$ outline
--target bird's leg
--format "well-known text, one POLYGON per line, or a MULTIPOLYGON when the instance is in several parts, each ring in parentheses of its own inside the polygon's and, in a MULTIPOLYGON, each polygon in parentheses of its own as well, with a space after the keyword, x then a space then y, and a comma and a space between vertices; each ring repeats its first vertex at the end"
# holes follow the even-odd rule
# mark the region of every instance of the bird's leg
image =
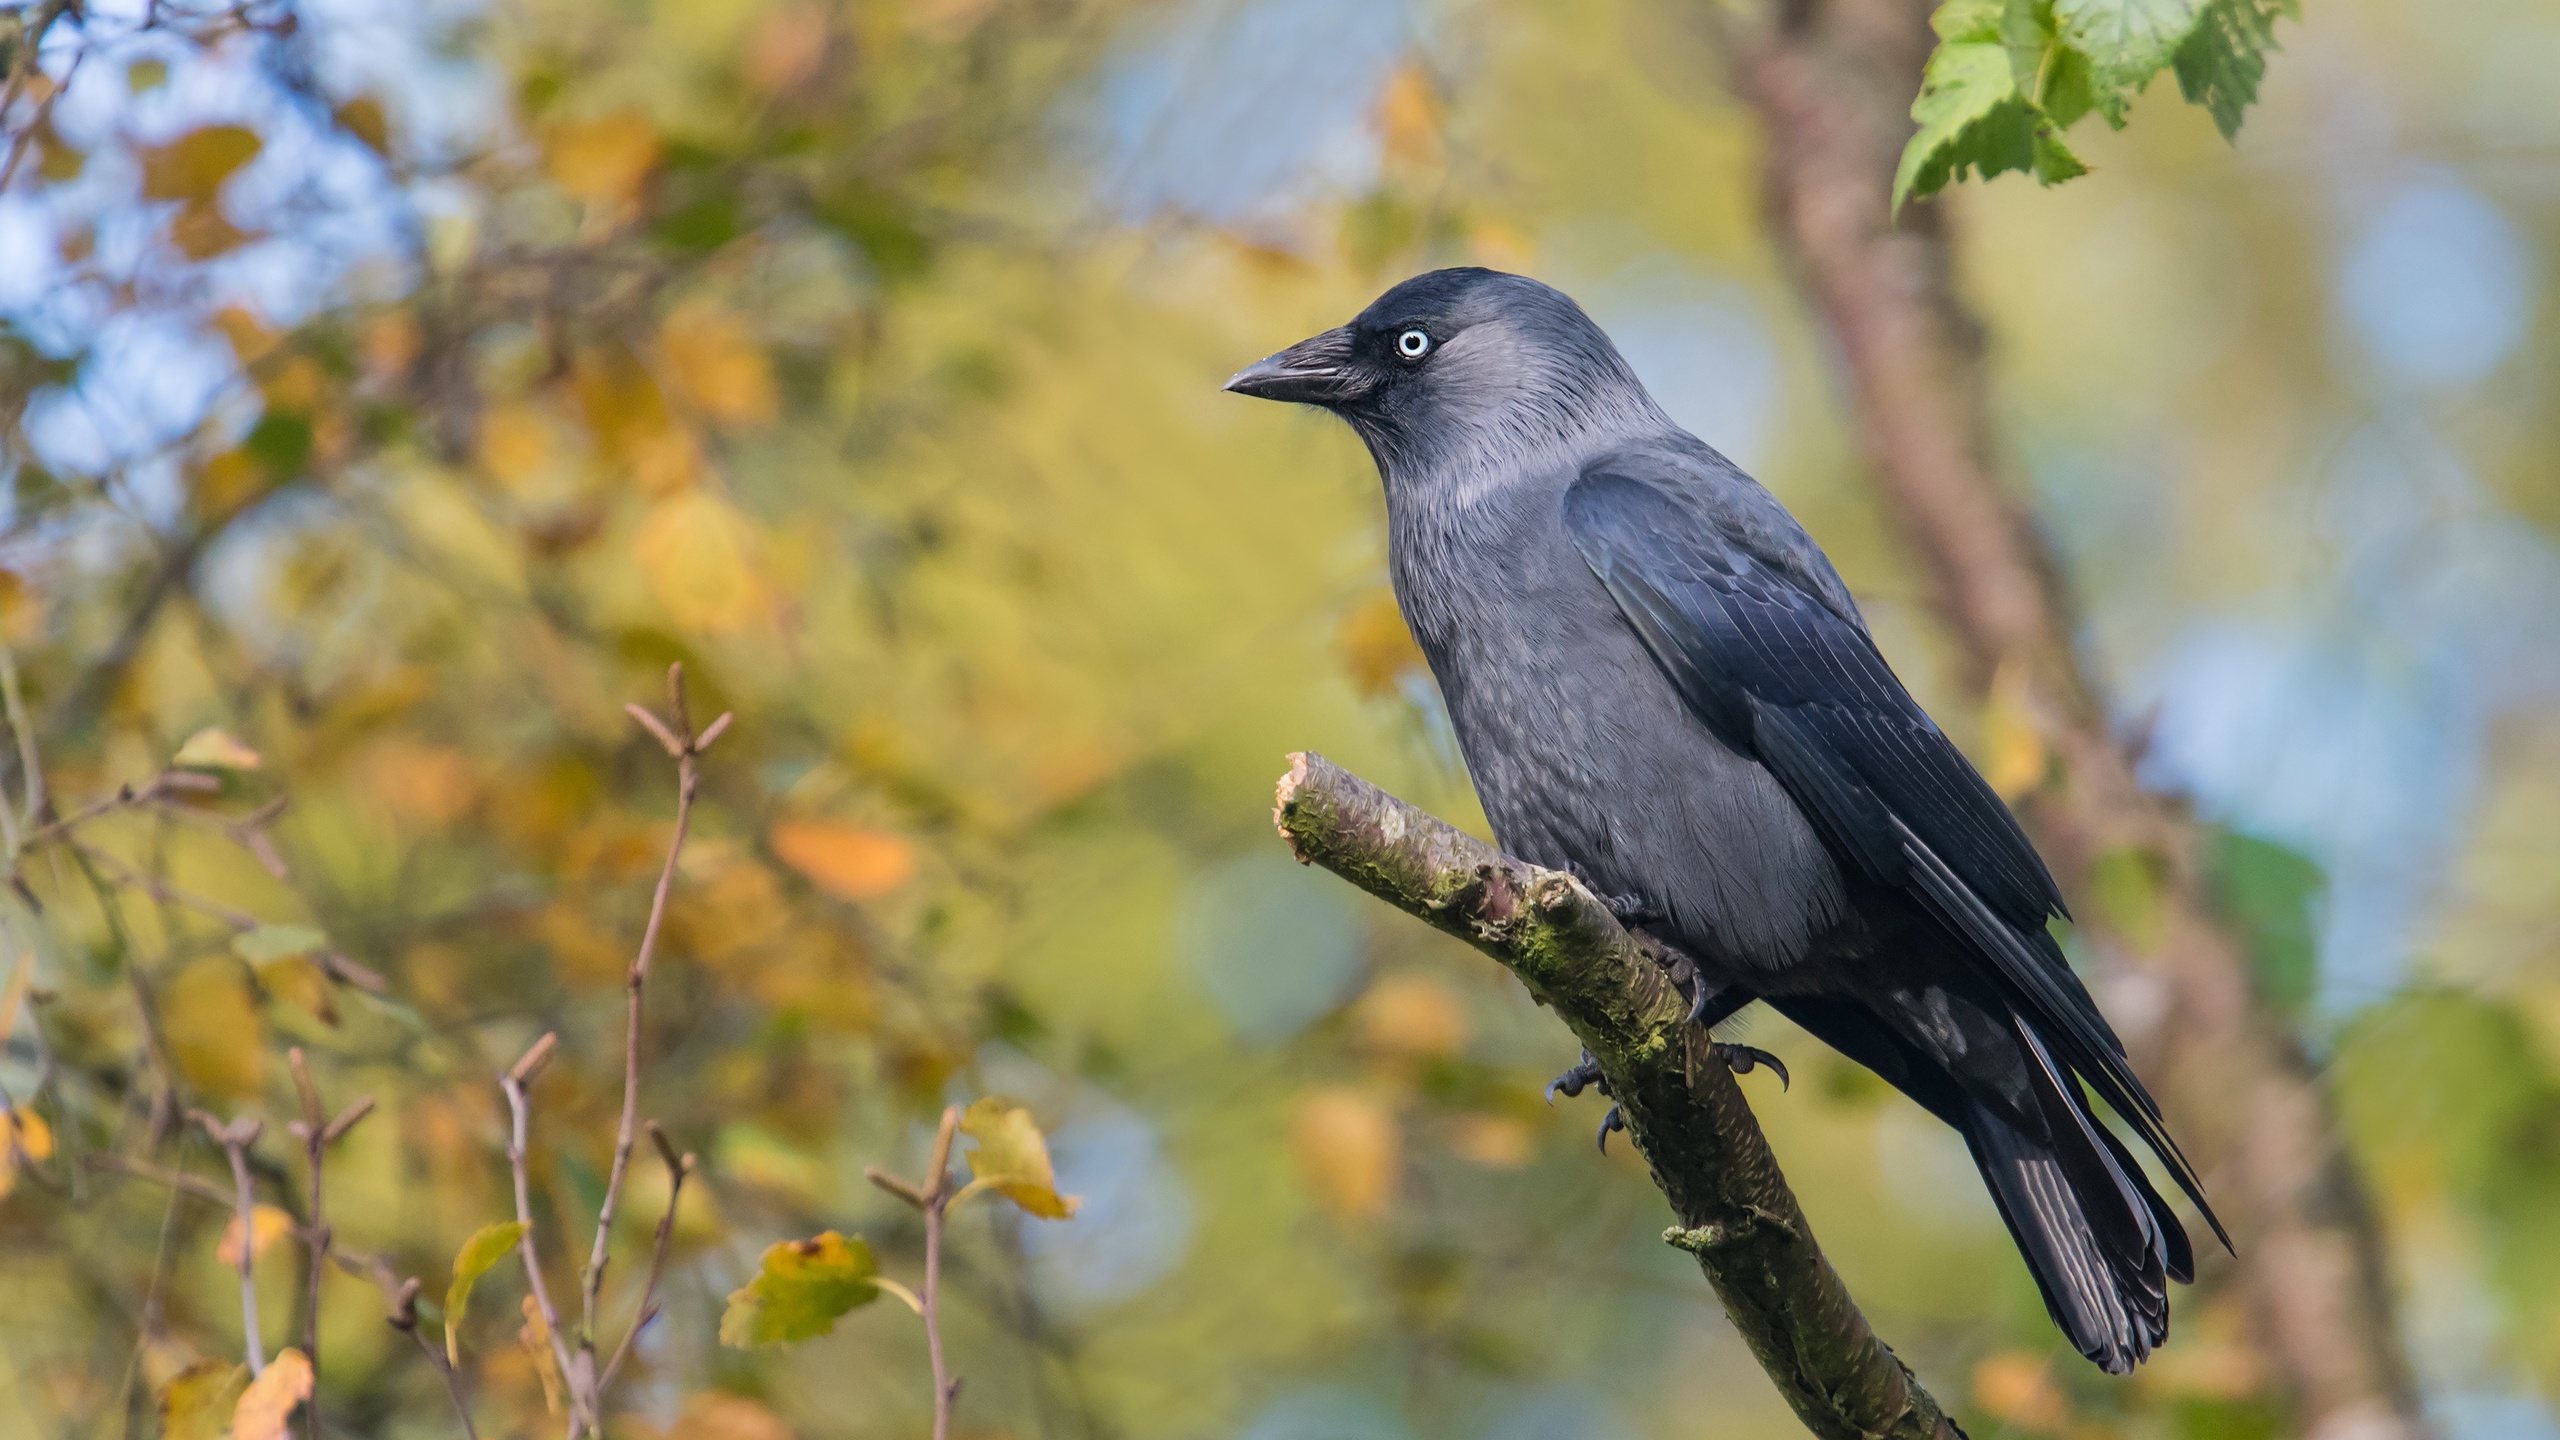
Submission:
POLYGON ((1737 1043, 1712 1041, 1711 1030, 1758 998, 1738 985, 1712 989, 1704 984, 1694 961, 1678 950, 1671 950, 1668 968, 1674 980, 1690 989, 1693 997, 1689 1020, 1709 1032, 1712 1051, 1738 1076, 1765 1066, 1781 1079, 1782 1089, 1791 1089, 1791 1077, 1782 1061, 1765 1050, 1737 1043))
POLYGON ((1597 1086, 1605 1095, 1606 1087, 1596 1060, 1586 1049, 1577 1063, 1550 1082, 1545 1091, 1545 1097, 1550 1107, 1559 1091, 1569 1098, 1578 1098, 1585 1088, 1597 1086))

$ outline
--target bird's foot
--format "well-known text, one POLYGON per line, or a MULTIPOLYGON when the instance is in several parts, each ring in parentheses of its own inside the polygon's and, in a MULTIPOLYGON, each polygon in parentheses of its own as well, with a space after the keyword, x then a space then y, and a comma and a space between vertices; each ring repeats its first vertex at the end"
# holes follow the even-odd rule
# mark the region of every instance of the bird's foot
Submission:
POLYGON ((1619 923, 1628 927, 1658 923, 1666 918, 1641 896, 1633 893, 1605 894, 1598 883, 1578 864, 1569 864, 1567 870, 1584 888, 1592 892, 1619 923))
POLYGON ((1614 1131, 1624 1131, 1626 1127, 1621 1107, 1613 1104, 1602 1120, 1596 1138, 1596 1143, 1601 1154, 1606 1155, 1608 1137, 1614 1131))
POLYGON ((1785 1065, 1771 1053, 1748 1045, 1719 1042, 1712 1046, 1713 1051, 1735 1075, 1747 1074, 1764 1067, 1774 1072, 1781 1081, 1783 1090, 1791 1089, 1791 1078, 1785 1065))
POLYGON ((1597 1061, 1585 1050, 1580 1061, 1549 1083, 1545 1091, 1546 1101, 1551 1107, 1557 1094, 1561 1093, 1570 1098, 1578 1098, 1585 1088, 1600 1086, 1605 1094, 1605 1087, 1597 1061))
POLYGON ((1604 905, 1623 927, 1632 927, 1658 924, 1666 918, 1641 896, 1629 893, 1601 897, 1604 905))

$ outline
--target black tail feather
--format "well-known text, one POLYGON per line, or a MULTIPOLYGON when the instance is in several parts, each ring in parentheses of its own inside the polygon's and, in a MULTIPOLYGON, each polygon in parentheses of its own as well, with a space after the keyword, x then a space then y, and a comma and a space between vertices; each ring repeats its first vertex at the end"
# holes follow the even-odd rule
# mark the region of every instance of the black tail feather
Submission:
POLYGON ((2035 1139, 1989 1108, 1972 1104, 1961 1127, 1992 1196, 2038 1283, 2052 1317, 2081 1353, 2111 1373, 2126 1374, 2167 1338, 2167 1279, 2191 1275, 2193 1260, 2186 1234, 2139 1166, 2097 1119, 2078 1090, 2051 1061, 2038 1037, 2022 1024, 2019 1031, 2035 1066, 2036 1097, 2049 1136, 2035 1139))

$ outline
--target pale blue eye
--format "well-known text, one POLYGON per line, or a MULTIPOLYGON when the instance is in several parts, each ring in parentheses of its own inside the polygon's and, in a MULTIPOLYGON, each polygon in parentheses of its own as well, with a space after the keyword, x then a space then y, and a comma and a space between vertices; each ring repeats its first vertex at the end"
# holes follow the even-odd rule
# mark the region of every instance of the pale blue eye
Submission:
POLYGON ((1422 329, 1414 328, 1402 332, 1396 343, 1398 353, 1407 360, 1418 360, 1428 353, 1433 343, 1428 333, 1422 329))

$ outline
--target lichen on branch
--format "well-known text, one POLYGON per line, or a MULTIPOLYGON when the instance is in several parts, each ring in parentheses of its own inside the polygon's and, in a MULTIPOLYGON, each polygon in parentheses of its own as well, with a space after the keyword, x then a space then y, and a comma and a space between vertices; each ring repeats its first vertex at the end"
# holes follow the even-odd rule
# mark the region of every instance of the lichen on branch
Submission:
POLYGON ((1472 945, 1518 976, 1540 1003, 1556 1011, 1590 1052, 1678 1221, 1664 1240, 1693 1254, 1752 1351, 1809 1431, 1828 1440, 1954 1440, 1964 1433, 1871 1328, 1820 1249, 1741 1092, 1654 949, 1621 926, 1603 903, 1569 875, 1520 862, 1312 753, 1300 752, 1279 784, 1274 822, 1301 862, 1319 865, 1392 905, 1472 945))

